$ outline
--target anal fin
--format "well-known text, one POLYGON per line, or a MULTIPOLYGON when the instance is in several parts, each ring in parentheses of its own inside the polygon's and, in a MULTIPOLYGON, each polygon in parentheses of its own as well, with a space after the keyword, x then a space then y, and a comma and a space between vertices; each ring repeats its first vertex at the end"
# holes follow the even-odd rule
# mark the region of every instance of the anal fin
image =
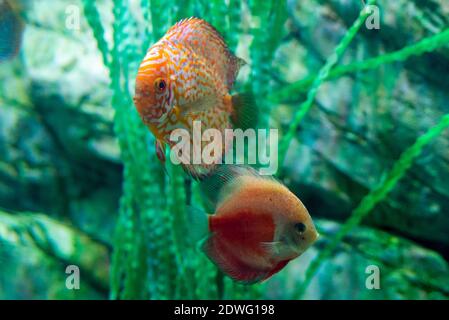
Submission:
POLYGON ((202 249, 212 262, 224 273, 235 281, 238 282, 248 284, 256 283, 266 278, 270 271, 266 270, 258 269, 248 265, 242 261, 221 241, 213 233, 203 244, 202 249))
POLYGON ((281 270, 287 265, 290 260, 285 260, 278 263, 262 280, 266 280, 272 276, 277 273, 281 270))

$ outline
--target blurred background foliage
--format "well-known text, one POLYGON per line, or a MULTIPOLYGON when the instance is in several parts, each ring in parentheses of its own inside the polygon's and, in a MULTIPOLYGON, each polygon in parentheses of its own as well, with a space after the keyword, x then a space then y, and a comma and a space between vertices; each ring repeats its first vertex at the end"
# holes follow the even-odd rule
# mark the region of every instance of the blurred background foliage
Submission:
POLYGON ((449 135, 448 102, 449 72, 449 6, 446 0, 366 1, 380 7, 380 29, 366 29, 364 22, 370 14, 359 0, 260 1, 214 0, 160 1, 148 0, 96 1, 54 0, 25 1, 21 14, 27 25, 19 57, 0 66, 0 299, 16 298, 211 299, 269 298, 284 299, 432 299, 449 297, 449 135), (239 75, 236 91, 251 88, 262 111, 261 126, 280 129, 282 166, 278 177, 301 198, 316 221, 322 236, 316 245, 267 282, 250 286, 239 285, 222 276, 205 256, 186 242, 185 204, 200 205, 202 197, 196 185, 190 191, 186 186, 181 168, 168 166, 169 180, 154 155, 153 138, 143 126, 132 104, 133 81, 139 64, 147 49, 177 20, 192 16, 202 17, 220 30, 231 49, 248 62, 239 75), (72 263, 81 268, 81 290, 67 290, 65 268, 72 263), (375 264, 381 268, 381 290, 367 290, 365 267, 375 264), (70 27, 75 12, 80 13, 80 29, 70 27))

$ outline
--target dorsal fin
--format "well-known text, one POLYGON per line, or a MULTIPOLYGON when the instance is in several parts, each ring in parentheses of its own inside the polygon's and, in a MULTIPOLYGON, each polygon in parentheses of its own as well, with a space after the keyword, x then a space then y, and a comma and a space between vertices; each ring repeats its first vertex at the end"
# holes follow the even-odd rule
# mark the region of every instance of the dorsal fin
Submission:
POLYGON ((216 208, 223 201, 234 191, 239 188, 238 179, 239 178, 247 176, 254 177, 260 179, 273 179, 272 177, 262 176, 253 168, 245 165, 228 165, 224 164, 218 168, 212 174, 201 181, 200 187, 208 202, 207 204, 212 208, 216 208))

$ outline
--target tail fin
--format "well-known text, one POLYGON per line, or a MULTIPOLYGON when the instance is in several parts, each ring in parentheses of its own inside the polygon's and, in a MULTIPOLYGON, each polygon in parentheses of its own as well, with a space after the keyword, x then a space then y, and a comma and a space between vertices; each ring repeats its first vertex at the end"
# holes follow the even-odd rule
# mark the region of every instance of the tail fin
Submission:
POLYGON ((209 235, 209 216, 203 211, 197 208, 190 206, 187 207, 188 230, 188 242, 193 245, 198 245, 198 243, 209 235))
POLYGON ((239 128, 243 130, 250 128, 256 128, 258 124, 258 118, 259 114, 258 110, 253 94, 248 92, 246 93, 236 94, 232 96, 232 105, 233 111, 232 118, 235 128, 239 128))
POLYGON ((213 166, 211 166, 207 167, 200 164, 181 164, 183 169, 186 174, 196 181, 201 181, 209 176, 213 170, 213 166))

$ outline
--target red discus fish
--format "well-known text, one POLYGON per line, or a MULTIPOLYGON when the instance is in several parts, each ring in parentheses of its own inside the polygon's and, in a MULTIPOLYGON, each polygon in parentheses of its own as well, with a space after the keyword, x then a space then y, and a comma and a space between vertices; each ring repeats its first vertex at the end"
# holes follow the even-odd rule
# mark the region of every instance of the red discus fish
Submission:
MULTIPOLYGON (((245 112, 254 112, 254 106, 246 96, 231 95, 230 93, 240 68, 244 63, 243 59, 238 58, 231 53, 217 30, 205 21, 197 18, 189 18, 179 22, 169 29, 167 33, 155 44, 150 48, 141 64, 137 75, 134 102, 143 121, 155 136, 156 140, 156 153, 161 161, 165 162, 165 149, 166 145, 173 147, 176 142, 170 140, 171 133, 176 129, 186 129, 191 134, 193 120, 201 121, 201 130, 218 129, 224 138, 224 130, 239 127, 250 127, 249 121, 255 122, 255 114, 249 115, 245 112)), ((223 147, 223 153, 216 155, 216 162, 209 164, 202 163, 198 164, 183 163, 184 169, 194 177, 200 177, 209 173, 221 159, 225 151, 223 147)), ((191 141, 190 146, 195 142, 203 145, 205 142, 191 141)))
POLYGON ((205 189, 212 190, 222 189, 216 201, 215 215, 207 215, 197 210, 191 210, 192 231, 196 238, 205 237, 202 248, 208 257, 226 274, 236 281, 247 283, 253 283, 267 279, 287 265, 289 261, 299 256, 318 239, 318 234, 307 210, 299 199, 283 185, 274 179, 259 175, 251 168, 229 166, 218 169, 210 181, 205 181, 205 189))

